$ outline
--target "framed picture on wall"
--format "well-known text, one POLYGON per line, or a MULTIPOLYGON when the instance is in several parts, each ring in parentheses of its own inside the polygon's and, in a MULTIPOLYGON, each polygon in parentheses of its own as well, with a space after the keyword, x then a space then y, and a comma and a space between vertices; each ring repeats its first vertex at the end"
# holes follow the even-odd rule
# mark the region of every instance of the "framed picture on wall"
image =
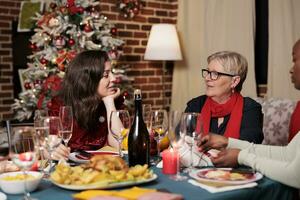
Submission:
POLYGON ((21 87, 23 93, 25 90, 24 81, 25 79, 24 72, 27 70, 25 69, 18 69, 18 73, 21 87))
POLYGON ((19 15, 18 32, 26 32, 30 31, 33 27, 34 25, 34 21, 32 20, 32 16, 33 18, 37 12, 42 12, 43 10, 44 2, 42 1, 22 1, 19 15))

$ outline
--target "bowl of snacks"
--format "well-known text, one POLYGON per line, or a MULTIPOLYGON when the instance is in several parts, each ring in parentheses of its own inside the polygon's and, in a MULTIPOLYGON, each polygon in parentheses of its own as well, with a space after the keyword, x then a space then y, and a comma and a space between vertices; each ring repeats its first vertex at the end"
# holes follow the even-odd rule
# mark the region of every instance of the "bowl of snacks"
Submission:
POLYGON ((12 172, 4 173, 0 175, 0 185, 3 192, 10 194, 21 194, 24 192, 25 184, 25 178, 26 180, 26 188, 28 192, 31 192, 35 190, 38 186, 43 176, 43 174, 39 172, 33 171, 27 171, 25 176, 23 172, 19 171, 17 172, 12 172))

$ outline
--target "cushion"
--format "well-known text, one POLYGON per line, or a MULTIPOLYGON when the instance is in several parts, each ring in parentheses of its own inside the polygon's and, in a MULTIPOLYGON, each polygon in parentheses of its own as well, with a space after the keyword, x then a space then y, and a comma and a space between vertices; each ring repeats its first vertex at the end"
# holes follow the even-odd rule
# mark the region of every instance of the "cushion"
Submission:
POLYGON ((267 99, 258 98, 254 99, 262 105, 262 111, 264 115, 263 128, 264 135, 264 139, 263 144, 274 145, 287 145, 288 143, 289 128, 290 118, 293 111, 296 105, 295 101, 289 99, 271 98, 267 99))

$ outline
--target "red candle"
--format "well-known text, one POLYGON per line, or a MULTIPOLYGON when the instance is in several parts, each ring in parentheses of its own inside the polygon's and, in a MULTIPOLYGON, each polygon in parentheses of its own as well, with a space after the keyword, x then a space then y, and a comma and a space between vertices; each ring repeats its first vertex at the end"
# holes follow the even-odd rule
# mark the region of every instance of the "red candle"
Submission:
POLYGON ((177 172, 179 161, 179 156, 178 152, 174 150, 171 148, 172 149, 167 149, 162 152, 163 166, 163 173, 166 174, 176 174, 177 172))

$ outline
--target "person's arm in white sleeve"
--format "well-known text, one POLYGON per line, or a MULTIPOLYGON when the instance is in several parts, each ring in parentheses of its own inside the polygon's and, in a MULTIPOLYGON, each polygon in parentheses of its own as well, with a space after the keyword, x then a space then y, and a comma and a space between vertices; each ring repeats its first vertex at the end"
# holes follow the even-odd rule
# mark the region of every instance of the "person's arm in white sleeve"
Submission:
POLYGON ((249 149, 245 149, 241 151, 240 152, 238 158, 238 163, 244 165, 249 166, 255 170, 260 172, 266 176, 272 179, 280 182, 287 185, 300 189, 300 146, 294 151, 297 152, 292 160, 288 161, 275 160, 275 159, 268 158, 264 156, 260 156, 256 154, 248 152, 249 149))
POLYGON ((297 153, 296 148, 297 150, 297 146, 300 146, 300 134, 297 134, 293 140, 287 145, 289 146, 280 146, 262 145, 250 143, 246 141, 243 141, 235 139, 229 138, 227 148, 237 148, 242 150, 244 149, 248 149, 248 152, 254 154, 258 156, 266 157, 272 159, 283 161, 292 161, 297 153))

